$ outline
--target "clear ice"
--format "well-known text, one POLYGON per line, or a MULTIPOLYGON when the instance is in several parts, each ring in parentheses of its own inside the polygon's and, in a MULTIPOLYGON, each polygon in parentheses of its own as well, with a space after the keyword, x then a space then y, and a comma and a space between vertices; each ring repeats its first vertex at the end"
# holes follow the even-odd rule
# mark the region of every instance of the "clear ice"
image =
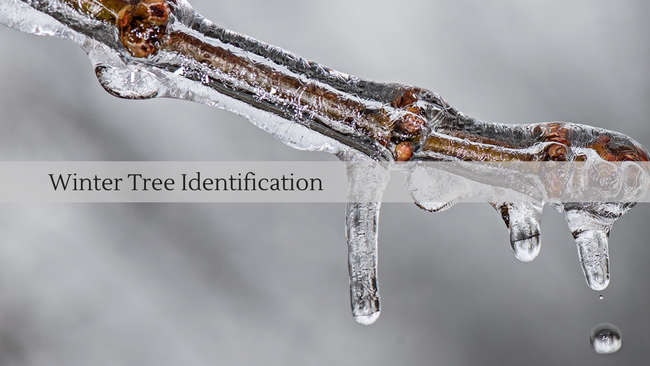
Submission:
POLYGON ((523 262, 529 262, 533 260, 538 256, 541 247, 540 234, 540 227, 543 205, 532 202, 517 202, 515 203, 494 203, 492 204, 501 215, 510 233, 510 239, 511 247, 516 258, 523 262))
POLYGON ((382 164, 370 161, 351 161, 346 163, 349 184, 348 193, 348 202, 346 206, 346 233, 348 244, 348 257, 351 305, 354 318, 360 324, 369 325, 375 322, 380 314, 380 300, 377 279, 377 258, 378 224, 382 196, 390 179, 390 171, 382 164))
POLYGON ((381 313, 377 277, 377 228, 382 195, 393 168, 404 170, 408 189, 417 206, 432 212, 444 211, 465 198, 478 196, 491 203, 503 219, 510 234, 510 244, 516 258, 527 263, 540 253, 540 223, 543 206, 548 202, 564 214, 577 245, 579 261, 589 287, 602 291, 610 282, 608 240, 613 223, 645 195, 650 184, 647 151, 632 139, 616 132, 565 122, 512 125, 484 122, 464 115, 432 91, 407 85, 379 83, 340 73, 281 49, 219 27, 197 14, 185 0, 0 0, 0 23, 24 32, 73 40, 89 55, 99 81, 108 92, 120 98, 137 99, 164 97, 188 100, 221 108, 243 116, 287 145, 299 149, 334 153, 346 164, 350 184, 345 221, 349 255, 351 305, 354 318, 361 324, 372 324, 381 313), (430 166, 433 161, 443 165, 430 166))
POLYGON ((618 351, 622 345, 622 338, 620 330, 616 326, 606 323, 598 325, 592 329, 590 336, 590 343, 594 351, 599 354, 612 354, 618 351))

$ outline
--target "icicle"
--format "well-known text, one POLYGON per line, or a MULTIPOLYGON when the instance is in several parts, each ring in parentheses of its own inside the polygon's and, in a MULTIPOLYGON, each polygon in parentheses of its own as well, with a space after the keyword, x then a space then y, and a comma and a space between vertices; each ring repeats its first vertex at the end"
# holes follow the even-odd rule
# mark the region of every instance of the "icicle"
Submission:
POLYGON ((349 184, 348 201, 346 208, 346 233, 348 244, 348 256, 351 304, 353 316, 358 323, 365 325, 373 324, 380 315, 380 299, 377 278, 377 256, 378 222, 382 196, 390 177, 390 172, 379 163, 371 162, 354 162, 346 164, 349 184))
POLYGON ((629 210, 634 204, 618 203, 564 203, 563 208, 568 225, 576 241, 579 259, 586 281, 590 288, 597 291, 605 289, 608 285, 610 277, 608 240, 610 231, 616 219, 629 210))
POLYGON ((538 255, 541 247, 540 237, 540 226, 543 204, 528 202, 520 202, 516 203, 491 203, 501 215, 510 233, 510 240, 511 246, 516 258, 523 262, 529 262, 535 259, 538 255))
POLYGON ((464 194, 469 191, 465 186, 468 180, 458 176, 430 166, 416 164, 412 164, 405 177, 405 182, 411 196, 418 207, 430 212, 441 212, 453 207, 464 194))

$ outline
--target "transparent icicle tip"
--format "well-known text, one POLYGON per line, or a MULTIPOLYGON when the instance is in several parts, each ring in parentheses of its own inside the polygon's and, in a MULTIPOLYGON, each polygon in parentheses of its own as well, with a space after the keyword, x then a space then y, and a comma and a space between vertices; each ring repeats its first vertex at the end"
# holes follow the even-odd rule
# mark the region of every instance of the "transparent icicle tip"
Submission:
POLYGON ((359 312, 353 312, 355 321, 360 324, 366 326, 374 324, 379 317, 381 312, 380 310, 366 314, 366 310, 359 312))

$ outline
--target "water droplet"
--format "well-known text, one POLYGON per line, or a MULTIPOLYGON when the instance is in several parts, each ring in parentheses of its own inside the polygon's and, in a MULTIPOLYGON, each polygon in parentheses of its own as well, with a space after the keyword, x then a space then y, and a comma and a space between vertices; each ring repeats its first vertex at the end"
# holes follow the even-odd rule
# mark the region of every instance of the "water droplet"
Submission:
POLYGON ((611 354, 616 352, 621 348, 622 342, 621 332, 616 326, 606 323, 597 325, 591 332, 590 339, 591 346, 597 354, 611 354))
POLYGON ((601 300, 605 297, 603 295, 599 295, 599 299, 601 300))

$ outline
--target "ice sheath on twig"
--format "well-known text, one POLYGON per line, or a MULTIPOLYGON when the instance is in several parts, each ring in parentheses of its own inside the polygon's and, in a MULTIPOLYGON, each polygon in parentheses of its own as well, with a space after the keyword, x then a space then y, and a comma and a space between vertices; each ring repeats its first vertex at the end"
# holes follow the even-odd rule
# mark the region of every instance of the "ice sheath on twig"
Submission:
MULTIPOLYGON (((380 309, 376 276, 378 219, 382 193, 388 180, 388 167, 395 162, 567 162, 596 163, 623 162, 633 164, 649 161, 645 149, 625 135, 588 126, 561 122, 515 125, 489 123, 468 117, 452 107, 436 93, 408 85, 379 83, 340 73, 286 51, 219 27, 199 15, 183 0, 0 0, 0 23, 28 33, 54 36, 72 40, 84 49, 93 63, 98 80, 109 93, 122 98, 139 99, 162 97, 185 99, 226 109, 245 117, 286 144, 299 149, 332 152, 348 164, 350 191, 346 215, 353 316, 362 324, 371 324, 378 317, 380 309), (371 168, 351 164, 362 161, 380 164, 371 168)), ((635 187, 626 187, 632 194, 620 202, 596 202, 586 197, 578 202, 558 200, 558 172, 537 171, 545 183, 530 202, 491 201, 509 227, 511 245, 516 257, 529 262, 537 256, 540 246, 539 222, 543 205, 548 201, 564 213, 577 243, 580 261, 589 287, 598 290, 605 288, 609 280, 608 234, 615 220, 630 209, 647 190, 648 165, 638 164, 635 187)), ((411 194, 420 207, 432 211, 446 210, 466 194, 449 188, 452 181, 456 188, 465 186, 461 179, 489 180, 485 168, 466 165, 462 173, 443 171, 432 173, 414 167, 407 178, 411 194)), ((517 176, 505 165, 490 179, 515 180, 517 176)), ((629 165, 614 169, 624 175, 629 165)))

